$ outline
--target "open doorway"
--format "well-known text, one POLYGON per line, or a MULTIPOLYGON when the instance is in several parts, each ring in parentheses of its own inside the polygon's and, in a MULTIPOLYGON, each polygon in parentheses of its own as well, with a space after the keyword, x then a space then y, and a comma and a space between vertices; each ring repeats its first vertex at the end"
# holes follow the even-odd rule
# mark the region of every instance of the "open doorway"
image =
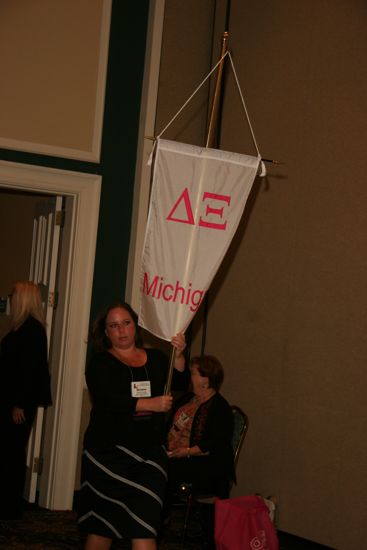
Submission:
POLYGON ((53 366, 52 380, 53 406, 48 410, 44 427, 43 470, 39 477, 39 504, 50 509, 66 510, 71 509, 74 491, 78 448, 80 419, 84 382, 84 373, 90 308, 101 182, 100 176, 0 161, 0 189, 4 192, 19 193, 19 197, 25 195, 59 195, 64 197, 66 215, 60 254, 58 280, 59 302, 55 311, 54 334, 50 351, 50 360, 53 366))
MULTIPOLYGON (((41 293, 46 322, 46 328, 49 351, 53 349, 53 323, 57 306, 56 292, 59 282, 59 249, 61 251, 63 220, 71 215, 65 208, 65 201, 62 196, 12 190, 0 188, 0 248, 3 259, 0 275, 0 293, 7 306, 0 316, 0 339, 9 331, 10 305, 7 297, 17 281, 30 280, 38 284, 41 293)), ((27 448, 26 475, 24 498, 31 503, 36 502, 37 488, 42 468, 42 437, 45 418, 43 407, 39 407, 37 411, 27 448)), ((49 364, 51 379, 58 378, 56 369, 59 365, 57 354, 54 358, 56 362, 55 367, 50 360, 49 364)))
MULTIPOLYGON (((38 193, 20 191, 0 187, 0 241, 1 259, 0 282, 0 296, 4 301, 12 289, 13 285, 16 280, 27 280, 29 276, 31 256, 33 229, 33 215, 38 202, 49 196, 38 193)), ((9 329, 9 319, 4 305, 4 311, 0 312, 0 340, 9 329)))

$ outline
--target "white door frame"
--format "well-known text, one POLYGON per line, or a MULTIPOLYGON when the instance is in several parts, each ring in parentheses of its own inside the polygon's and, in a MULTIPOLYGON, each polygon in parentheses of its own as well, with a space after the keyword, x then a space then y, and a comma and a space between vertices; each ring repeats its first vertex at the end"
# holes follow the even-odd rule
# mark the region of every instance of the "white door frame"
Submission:
POLYGON ((41 505, 54 510, 71 510, 74 492, 84 380, 84 375, 88 333, 97 230, 98 224, 101 176, 9 162, 0 161, 0 187, 21 191, 60 195, 72 198, 72 211, 68 256, 69 260, 66 278, 66 293, 60 343, 60 369, 50 414, 47 415, 46 428, 50 435, 46 444, 45 452, 50 458, 47 469, 44 473, 42 483, 45 488, 41 505))

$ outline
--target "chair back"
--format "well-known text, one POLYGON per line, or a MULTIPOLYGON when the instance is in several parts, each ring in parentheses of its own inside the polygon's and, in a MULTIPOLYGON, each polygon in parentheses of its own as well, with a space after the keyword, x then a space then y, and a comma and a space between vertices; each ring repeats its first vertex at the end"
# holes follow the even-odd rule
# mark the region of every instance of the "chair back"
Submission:
POLYGON ((232 445, 234 457, 234 463, 235 467, 236 467, 242 445, 248 429, 248 418, 246 414, 236 405, 232 405, 231 407, 233 415, 234 425, 232 440, 232 445))
MULTIPOLYGON (((218 497, 212 494, 208 494, 202 495, 193 493, 192 483, 185 482, 180 484, 180 489, 186 497, 186 507, 181 540, 180 550, 186 549, 185 539, 189 521, 190 513, 193 501, 205 505, 213 505, 215 501, 218 497)), ((233 451, 234 463, 234 467, 236 468, 237 463, 242 444, 246 435, 248 427, 248 417, 238 406, 232 405, 231 408, 233 414, 234 428, 231 442, 233 451)), ((209 528, 211 532, 215 531, 213 526, 209 528)), ((208 519, 206 519, 207 527, 209 526, 208 519)), ((231 487, 234 480, 230 480, 231 487)))

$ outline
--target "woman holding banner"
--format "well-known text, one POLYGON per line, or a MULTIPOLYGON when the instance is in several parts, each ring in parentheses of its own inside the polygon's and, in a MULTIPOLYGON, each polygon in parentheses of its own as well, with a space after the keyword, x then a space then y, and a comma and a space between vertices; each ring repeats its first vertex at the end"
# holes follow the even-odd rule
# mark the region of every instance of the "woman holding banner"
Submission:
MULTIPOLYGON (((138 333, 137 316, 130 306, 122 301, 109 306, 96 320, 93 327, 93 340, 97 351, 86 369, 86 379, 92 402, 90 421, 85 434, 82 464, 82 479, 79 503, 79 525, 81 530, 88 533, 85 546, 86 550, 108 550, 114 537, 131 539, 133 550, 156 550, 156 539, 161 517, 162 503, 167 481, 167 458, 163 445, 165 439, 164 414, 172 407, 172 396, 163 394, 168 370, 168 358, 157 349, 146 349, 141 346, 138 333)), ((185 339, 183 334, 178 334, 171 339, 175 350, 174 387, 183 389, 187 382, 184 357, 185 339)))

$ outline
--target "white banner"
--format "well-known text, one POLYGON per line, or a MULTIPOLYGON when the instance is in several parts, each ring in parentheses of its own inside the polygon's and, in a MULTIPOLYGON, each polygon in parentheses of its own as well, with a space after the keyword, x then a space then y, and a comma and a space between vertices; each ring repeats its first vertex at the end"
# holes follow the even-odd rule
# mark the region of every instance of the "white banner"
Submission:
POLYGON ((260 158, 164 140, 158 140, 154 168, 152 192, 143 253, 141 277, 141 302, 139 316, 139 325, 158 337, 168 341, 178 332, 184 332, 198 309, 225 254, 238 225, 259 166, 260 158))

